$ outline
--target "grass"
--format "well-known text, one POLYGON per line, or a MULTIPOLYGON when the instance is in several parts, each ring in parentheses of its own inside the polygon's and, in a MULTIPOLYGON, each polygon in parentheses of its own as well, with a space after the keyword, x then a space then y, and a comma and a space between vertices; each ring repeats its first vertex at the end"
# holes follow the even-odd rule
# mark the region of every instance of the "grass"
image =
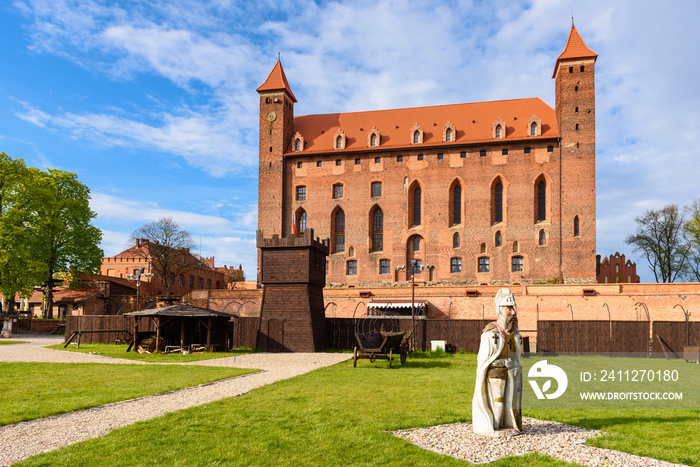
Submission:
MULTIPOLYGON (((470 421, 476 364, 476 355, 415 353, 406 365, 388 369, 388 362, 360 360, 355 370, 350 361, 261 388, 245 395, 185 410, 117 430, 106 436, 28 459, 20 465, 139 465, 146 462, 150 465, 316 465, 465 466, 463 462, 418 448, 387 433, 399 429, 470 421)), ((610 434, 589 442, 594 445, 691 465, 700 465, 700 440, 695 435, 700 429, 700 411, 696 410, 536 410, 524 409, 524 415, 603 430, 610 434)), ((496 466, 535 465, 558 466, 567 464, 542 455, 531 455, 503 459, 490 465, 496 466)))
POLYGON ((170 365, 138 365, 22 363, 0 363, 0 385, 3 389, 3 396, 0 400, 0 426, 102 405, 113 402, 160 393, 245 374, 252 371, 247 369, 170 365))
POLYGON ((0 340, 0 345, 9 345, 16 344, 25 343, 28 341, 9 340, 0 340))
POLYGON ((204 360, 235 356, 255 352, 250 349, 239 349, 223 352, 201 352, 184 355, 180 353, 161 354, 161 352, 150 354, 143 354, 133 351, 127 352, 128 344, 81 344, 78 349, 72 344, 64 349, 64 344, 57 344, 47 348, 83 353, 96 354, 113 358, 120 358, 139 361, 163 363, 178 363, 204 360))

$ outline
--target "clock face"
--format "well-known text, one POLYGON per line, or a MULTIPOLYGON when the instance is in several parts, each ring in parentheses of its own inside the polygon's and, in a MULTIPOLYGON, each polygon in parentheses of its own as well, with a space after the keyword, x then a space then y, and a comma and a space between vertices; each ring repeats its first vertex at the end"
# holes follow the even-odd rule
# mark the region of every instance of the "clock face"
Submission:
POLYGON ((268 120, 271 122, 275 120, 276 118, 277 117, 275 112, 269 112, 267 116, 268 120))

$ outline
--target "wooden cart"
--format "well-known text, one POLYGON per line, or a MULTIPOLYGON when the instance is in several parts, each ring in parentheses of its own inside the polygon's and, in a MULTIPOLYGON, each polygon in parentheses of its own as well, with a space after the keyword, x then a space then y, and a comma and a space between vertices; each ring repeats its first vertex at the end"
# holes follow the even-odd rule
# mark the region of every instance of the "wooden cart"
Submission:
POLYGON ((356 321, 355 328, 355 337, 358 345, 354 347, 353 363, 356 368, 358 359, 368 359, 373 363, 378 359, 388 360, 390 369, 395 356, 399 354, 401 364, 405 364, 409 347, 408 341, 410 334, 400 331, 400 323, 397 316, 392 314, 383 314, 379 316, 367 316, 356 321))

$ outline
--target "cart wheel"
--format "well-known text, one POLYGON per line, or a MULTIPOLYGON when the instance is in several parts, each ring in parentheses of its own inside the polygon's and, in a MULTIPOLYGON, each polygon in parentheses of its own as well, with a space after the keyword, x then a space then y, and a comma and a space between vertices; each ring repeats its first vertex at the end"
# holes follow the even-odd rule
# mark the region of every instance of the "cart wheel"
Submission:
POLYGON ((405 350, 401 352, 400 359, 402 365, 406 363, 407 357, 407 350, 406 352, 405 350))
POLYGON ((392 362, 393 358, 392 354, 393 352, 393 350, 394 349, 390 350, 389 355, 389 359, 388 357, 389 363, 389 368, 391 369, 392 362))
POLYGON ((354 347, 353 365, 356 369, 357 363, 357 347, 354 347))
POLYGON ((370 355, 370 361, 371 363, 375 363, 376 359, 375 355, 373 353, 371 354, 370 355))

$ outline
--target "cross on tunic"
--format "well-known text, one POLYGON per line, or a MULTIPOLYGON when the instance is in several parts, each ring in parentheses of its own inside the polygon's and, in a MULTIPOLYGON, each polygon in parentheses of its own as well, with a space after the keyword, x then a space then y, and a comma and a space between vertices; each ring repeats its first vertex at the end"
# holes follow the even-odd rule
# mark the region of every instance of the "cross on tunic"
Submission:
POLYGON ((499 341, 499 335, 494 333, 493 336, 495 345, 498 345, 499 341))

